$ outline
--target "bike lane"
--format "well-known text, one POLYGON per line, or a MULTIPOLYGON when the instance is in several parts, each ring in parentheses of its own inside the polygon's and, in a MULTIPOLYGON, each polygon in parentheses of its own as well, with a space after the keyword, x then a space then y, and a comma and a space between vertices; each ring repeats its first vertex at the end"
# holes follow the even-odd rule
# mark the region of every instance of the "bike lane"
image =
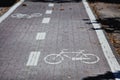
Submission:
MULTIPOLYGON (((52 15, 51 16, 51 24, 48 25, 49 29, 48 36, 46 39, 46 43, 45 44, 46 48, 42 55, 43 55, 43 58, 46 58, 46 55, 55 54, 60 54, 61 50, 65 49, 69 49, 66 51, 71 52, 76 52, 80 50, 85 50, 86 52, 82 54, 92 54, 97 55, 100 59, 100 61, 98 63, 94 64, 87 64, 81 63, 83 62, 79 60, 77 61, 73 61, 70 59, 63 56, 61 56, 65 59, 59 64, 55 65, 45 64, 41 64, 47 66, 50 71, 45 71, 48 69, 42 68, 44 69, 43 72, 47 72, 48 75, 48 73, 53 71, 53 67, 51 66, 54 66, 54 74, 52 78, 52 79, 57 80, 69 80, 67 79, 74 80, 85 80, 83 79, 89 76, 98 76, 99 74, 103 74, 110 70, 109 66, 103 54, 102 50, 98 41, 97 36, 95 32, 92 28, 92 26, 93 25, 89 24, 89 21, 85 21, 85 19, 89 19, 84 9, 84 7, 82 4, 74 3, 63 3, 62 6, 60 4, 56 4, 55 9, 57 10, 54 10, 52 15), (57 15, 58 15, 58 17, 54 16, 57 15), (46 51, 46 50, 50 50, 51 51, 46 51), (59 23, 58 23, 58 19, 59 19, 59 23), (56 25, 56 24, 60 24, 58 25, 60 26, 56 25), (62 11, 61 9, 62 7, 62 11)), ((68 53, 67 55, 72 57, 76 55, 74 54, 68 53)), ((46 77, 47 79, 51 79, 51 77, 47 76, 46 77)), ((49 60, 50 63, 54 62, 51 60, 49 60)), ((44 79, 43 77, 42 79, 44 79)))
MULTIPOLYGON (((107 78, 106 72, 111 71, 102 51, 101 47, 96 34, 93 28, 92 24, 90 24, 90 21, 83 5, 82 2, 78 3, 56 3, 52 4, 41 2, 32 2, 26 1, 27 6, 22 6, 22 5, 15 10, 12 14, 16 13, 29 14, 29 15, 33 13, 40 13, 43 15, 40 17, 28 19, 24 18, 20 19, 13 18, 10 16, 4 21, 0 24, 1 40, 0 42, 1 46, 0 50, 1 60, 1 65, 0 70, 1 80, 11 80, 9 79, 18 80, 71 80, 96 80, 96 79, 100 80, 104 79, 109 80, 109 79, 114 80, 110 73, 109 76, 111 77, 107 78), (99 57, 100 60, 94 64, 85 64, 82 60, 78 60, 74 61, 71 59, 77 54, 75 53, 69 53, 71 52, 80 52, 80 50, 85 50, 85 52, 77 56, 79 59, 86 58, 85 54, 93 54, 99 57), (52 54, 60 54, 60 52, 65 49, 68 49, 64 52, 68 52, 68 53, 64 53, 60 56, 55 57, 55 58, 51 56, 50 58, 46 57, 52 54), (37 52, 40 52, 40 56, 39 56, 37 65, 35 66, 31 64, 36 62, 36 60, 35 60, 37 52), (36 35, 41 32, 45 32, 44 38, 40 39, 41 36, 36 39, 36 35), (27 66, 27 62, 30 60, 29 56, 32 52, 36 53, 32 56, 31 62, 27 66), (52 10, 52 14, 45 14, 46 9, 47 10, 52 10), (62 61, 58 64, 48 64, 50 63, 54 63, 54 61, 59 62, 57 61, 62 61), (49 63, 48 63, 44 60, 47 59, 49 63), (67 56, 71 57, 69 58, 65 57, 67 56), (63 59, 65 60, 61 60, 61 56, 63 59), (100 78, 99 75, 103 75, 100 78), (44 20, 42 19, 47 19, 48 20, 44 20), (50 21, 48 19, 49 17, 50 21)), ((93 57, 92 57, 94 61, 97 58, 93 57)), ((88 60, 89 62, 89 57, 88 60)))

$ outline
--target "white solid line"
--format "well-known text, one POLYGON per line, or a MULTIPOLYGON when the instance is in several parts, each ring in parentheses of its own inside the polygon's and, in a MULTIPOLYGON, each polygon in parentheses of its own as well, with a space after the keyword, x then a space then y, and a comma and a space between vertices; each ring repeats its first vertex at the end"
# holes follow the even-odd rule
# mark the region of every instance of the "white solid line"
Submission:
MULTIPOLYGON (((110 67, 112 72, 114 73, 115 72, 120 71, 120 66, 114 55, 112 50, 104 34, 103 30, 95 30, 98 37, 99 41, 101 44, 102 49, 105 56, 110 67)), ((100 24, 98 23, 97 22, 95 17, 92 11, 89 6, 89 5, 86 0, 83 0, 83 3, 87 12, 92 24, 94 28, 101 28, 100 24)), ((120 80, 120 79, 116 78, 115 80, 120 80)))
POLYGON ((48 6, 50 7, 54 7, 54 4, 53 3, 49 3, 48 6))
POLYGON ((0 23, 8 17, 14 10, 24 2, 24 0, 21 0, 18 2, 9 9, 5 14, 0 17, 0 23))
POLYGON ((47 24, 49 23, 51 18, 43 18, 42 23, 47 24))
POLYGON ((28 62, 27 62, 26 66, 37 66, 38 61, 40 54, 40 52, 31 52, 29 56, 28 62))
POLYGON ((46 36, 46 33, 44 32, 39 32, 41 33, 37 33, 36 40, 44 40, 46 36))
POLYGON ((46 10, 45 14, 52 14, 52 10, 46 10))

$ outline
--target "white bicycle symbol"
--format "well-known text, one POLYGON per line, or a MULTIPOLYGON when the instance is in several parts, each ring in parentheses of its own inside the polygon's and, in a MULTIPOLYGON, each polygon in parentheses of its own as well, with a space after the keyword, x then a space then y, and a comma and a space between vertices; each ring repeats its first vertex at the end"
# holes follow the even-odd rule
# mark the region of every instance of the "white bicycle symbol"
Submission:
POLYGON ((34 13, 30 15, 26 14, 18 13, 16 13, 11 15, 12 18, 16 18, 20 19, 25 18, 29 19, 35 17, 39 17, 43 15, 40 13, 34 13))
POLYGON ((64 57, 68 58, 74 61, 80 60, 82 62, 88 64, 94 64, 98 62, 100 60, 99 57, 93 54, 87 54, 83 53, 85 52, 85 50, 81 50, 78 52, 69 52, 65 51, 68 49, 66 49, 62 50, 59 54, 53 54, 47 55, 44 59, 45 62, 49 64, 60 64, 64 59, 64 57), (70 53, 75 54, 75 57, 71 57, 67 55, 67 53, 70 54, 70 53))

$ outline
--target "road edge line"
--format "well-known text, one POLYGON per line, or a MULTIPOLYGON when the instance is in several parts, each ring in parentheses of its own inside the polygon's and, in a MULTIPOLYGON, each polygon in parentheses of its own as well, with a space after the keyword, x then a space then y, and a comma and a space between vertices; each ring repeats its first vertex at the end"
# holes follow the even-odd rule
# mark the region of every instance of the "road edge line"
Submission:
POLYGON ((24 2, 24 0, 21 0, 15 4, 5 13, 0 17, 0 22, 1 24, 3 20, 4 21, 12 12, 24 2))
MULTIPOLYGON (((117 60, 116 57, 115 57, 113 52, 109 44, 103 31, 104 30, 95 30, 100 43, 104 54, 106 59, 107 59, 107 61, 110 67, 112 72, 115 73, 118 71, 120 71, 120 65, 117 60)), ((101 27, 102 26, 98 23, 97 22, 95 17, 87 1, 86 0, 82 0, 83 3, 87 13, 94 28, 96 29, 100 29, 101 27)), ((114 79, 116 80, 120 80, 120 79, 114 79)))

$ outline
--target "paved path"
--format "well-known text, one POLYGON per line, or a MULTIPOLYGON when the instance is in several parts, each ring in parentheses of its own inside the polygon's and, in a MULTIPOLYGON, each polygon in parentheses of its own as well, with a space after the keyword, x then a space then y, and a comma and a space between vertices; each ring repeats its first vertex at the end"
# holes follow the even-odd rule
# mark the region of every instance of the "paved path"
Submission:
POLYGON ((22 6, 22 5, 18 8, 4 21, 0 24, 0 80, 101 80, 105 79, 106 80, 110 80, 108 79, 114 80, 110 72, 108 73, 106 72, 111 71, 102 51, 101 47, 94 29, 93 28, 92 24, 90 24, 90 21, 84 7, 82 3, 73 3, 75 2, 69 3, 54 3, 33 2, 27 1, 23 3, 28 5, 26 6, 22 6), (109 78, 105 77, 109 75, 110 76, 109 78), (15 15, 17 12, 17 18, 15 15), (57 54, 61 54, 62 55, 57 55, 57 54), (63 50, 66 49, 68 50, 63 50))

